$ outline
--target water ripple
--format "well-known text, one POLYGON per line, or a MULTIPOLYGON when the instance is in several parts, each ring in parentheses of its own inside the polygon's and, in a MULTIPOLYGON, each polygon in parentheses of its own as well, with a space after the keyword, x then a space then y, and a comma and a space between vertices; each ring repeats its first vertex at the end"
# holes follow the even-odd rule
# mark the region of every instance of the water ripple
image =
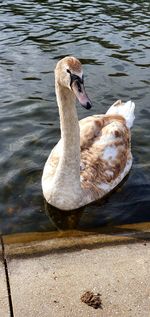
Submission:
MULTIPOLYGON (((54 230, 53 220, 50 224, 45 214, 40 182, 43 165, 50 151, 59 138, 59 119, 55 99, 53 70, 58 59, 70 54, 77 56, 84 65, 86 87, 94 106, 90 114, 105 112, 109 105, 118 98, 125 100, 132 98, 136 104, 136 118, 133 130, 132 144, 134 160, 132 172, 120 193, 116 192, 103 206, 95 206, 85 209, 78 224, 80 228, 99 226, 110 221, 122 222, 145 221, 150 220, 148 211, 150 207, 149 166, 150 158, 149 143, 149 129, 150 115, 149 108, 150 92, 149 88, 150 78, 149 72, 150 60, 149 50, 150 42, 150 31, 149 27, 150 19, 150 1, 138 1, 128 0, 80 1, 24 0, 5 0, 0 4, 1 16, 0 55, 0 88, 1 92, 0 115, 1 132, 0 139, 0 148, 1 152, 0 163, 1 176, 0 185, 1 196, 0 201, 1 230, 5 233, 35 230, 54 230)), ((87 116, 86 110, 78 108, 79 118, 87 116)))

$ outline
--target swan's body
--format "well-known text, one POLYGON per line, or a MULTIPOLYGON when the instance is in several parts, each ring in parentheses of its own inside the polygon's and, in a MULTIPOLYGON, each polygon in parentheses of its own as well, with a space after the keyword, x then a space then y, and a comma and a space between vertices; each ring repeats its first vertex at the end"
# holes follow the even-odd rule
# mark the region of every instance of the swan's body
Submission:
POLYGON ((85 93, 83 86, 82 68, 80 62, 73 57, 68 57, 58 62, 55 73, 56 93, 59 110, 61 127, 61 139, 51 152, 45 165, 42 178, 42 186, 44 196, 48 203, 62 210, 70 210, 75 209, 101 198, 118 185, 128 173, 131 167, 132 163, 130 136, 130 129, 133 123, 134 117, 134 103, 130 101, 124 104, 120 100, 111 106, 105 115, 100 115, 90 116, 78 122, 78 119, 75 104, 75 94, 83 106, 89 109, 91 105, 90 101, 85 93))

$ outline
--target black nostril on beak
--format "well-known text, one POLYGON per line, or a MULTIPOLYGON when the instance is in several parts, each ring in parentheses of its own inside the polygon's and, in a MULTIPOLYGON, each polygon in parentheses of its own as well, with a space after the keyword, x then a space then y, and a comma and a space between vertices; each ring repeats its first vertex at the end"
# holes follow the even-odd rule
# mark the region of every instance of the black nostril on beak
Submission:
POLYGON ((86 109, 91 109, 92 105, 90 102, 87 102, 86 107, 86 109))
POLYGON ((91 109, 92 105, 93 104, 89 101, 86 102, 88 103, 82 104, 81 104, 84 108, 88 110, 91 109))

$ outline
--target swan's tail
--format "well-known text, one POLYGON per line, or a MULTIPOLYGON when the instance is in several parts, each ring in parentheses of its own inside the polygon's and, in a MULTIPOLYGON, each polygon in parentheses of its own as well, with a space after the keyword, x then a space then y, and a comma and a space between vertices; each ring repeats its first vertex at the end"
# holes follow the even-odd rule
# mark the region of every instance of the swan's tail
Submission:
POLYGON ((127 127, 130 128, 132 127, 134 119, 135 119, 134 112, 135 106, 134 102, 130 101, 124 103, 120 100, 118 100, 110 107, 106 113, 107 114, 111 115, 115 114, 123 116, 125 118, 127 127))

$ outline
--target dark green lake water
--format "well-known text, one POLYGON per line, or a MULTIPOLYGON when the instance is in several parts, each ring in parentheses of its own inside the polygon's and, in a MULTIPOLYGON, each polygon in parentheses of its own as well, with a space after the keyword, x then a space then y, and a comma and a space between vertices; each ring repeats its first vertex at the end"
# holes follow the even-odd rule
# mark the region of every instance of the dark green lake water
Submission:
POLYGON ((44 231, 76 226, 80 229, 99 227, 102 225, 110 223, 114 224, 150 221, 150 89, 150 1, 121 0, 117 1, 110 0, 96 1, 55 1, 3 0, 0 5, 0 99, 0 223, 0 233, 7 233, 33 231, 44 231), (94 105, 90 113, 78 106, 79 118, 98 113, 104 113, 113 102, 118 99, 127 100, 132 99, 136 105, 136 118, 132 133, 132 149, 134 160, 131 172, 121 189, 117 191, 101 204, 87 207, 79 213, 63 214, 51 209, 49 220, 45 213, 45 207, 41 189, 41 177, 44 164, 51 150, 59 139, 60 133, 58 112, 55 99, 53 70, 57 61, 62 57, 71 54, 79 58, 84 65, 85 83, 88 94, 94 105))

